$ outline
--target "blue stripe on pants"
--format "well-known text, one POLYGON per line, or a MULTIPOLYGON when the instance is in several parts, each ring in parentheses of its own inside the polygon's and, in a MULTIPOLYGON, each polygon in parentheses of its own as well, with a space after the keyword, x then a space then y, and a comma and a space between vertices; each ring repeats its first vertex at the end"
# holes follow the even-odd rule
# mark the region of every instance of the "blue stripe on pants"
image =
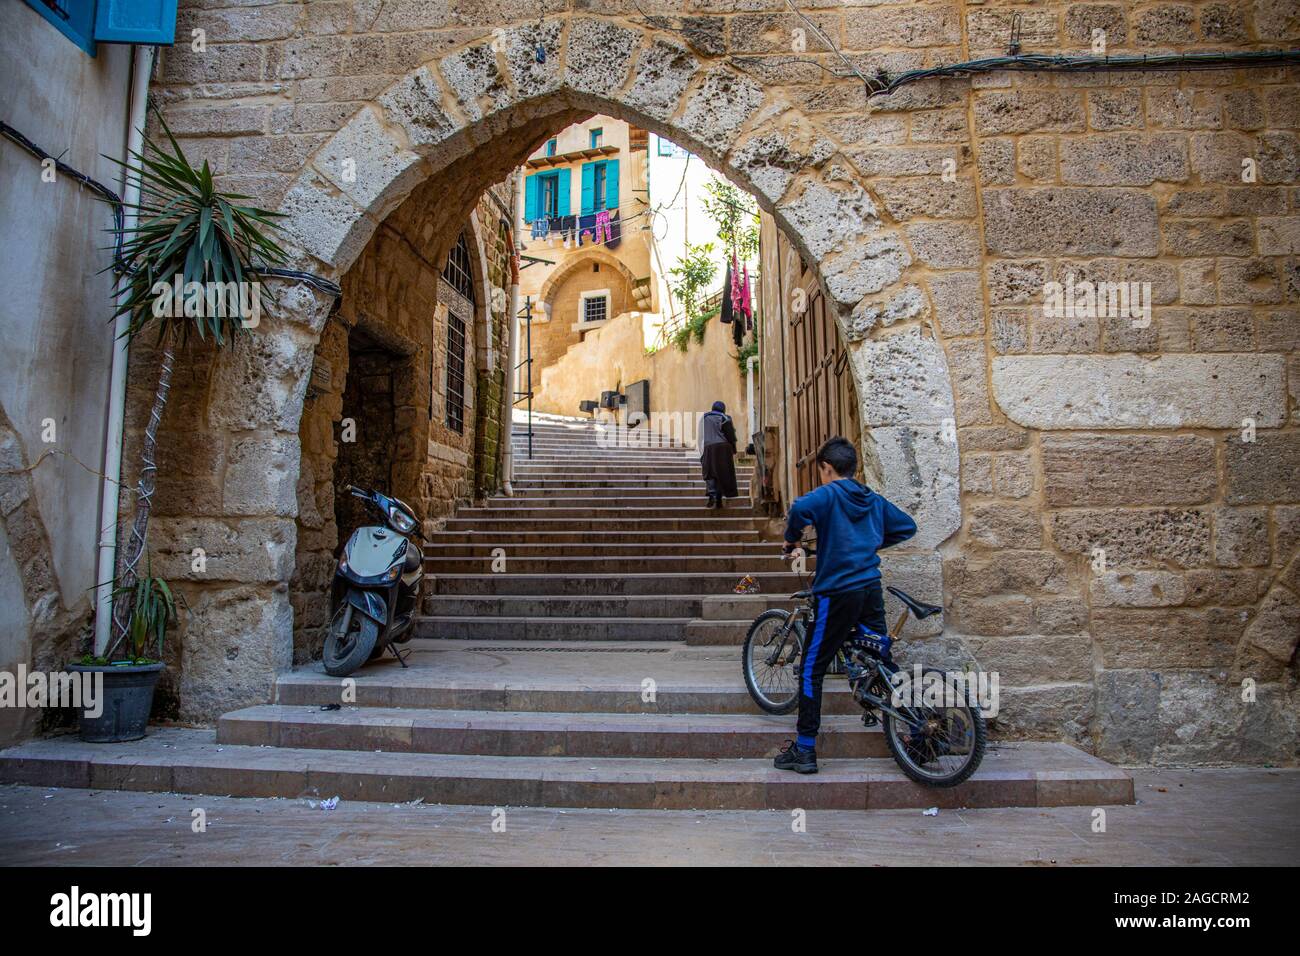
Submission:
POLYGON ((804 655, 803 694, 807 697, 813 697, 812 676, 829 615, 829 597, 823 597, 818 600, 817 613, 817 619, 812 640, 804 655))

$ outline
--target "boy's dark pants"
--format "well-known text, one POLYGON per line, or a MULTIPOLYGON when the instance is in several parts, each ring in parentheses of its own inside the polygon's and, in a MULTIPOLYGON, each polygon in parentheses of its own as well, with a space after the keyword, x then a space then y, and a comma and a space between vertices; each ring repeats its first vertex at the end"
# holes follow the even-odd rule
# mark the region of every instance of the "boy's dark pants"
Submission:
POLYGON ((859 623, 878 634, 884 635, 887 629, 881 584, 878 579, 862 589, 818 597, 815 620, 801 667, 797 730, 797 743, 804 748, 813 748, 820 724, 823 682, 825 674, 836 653, 853 632, 853 626, 859 623))

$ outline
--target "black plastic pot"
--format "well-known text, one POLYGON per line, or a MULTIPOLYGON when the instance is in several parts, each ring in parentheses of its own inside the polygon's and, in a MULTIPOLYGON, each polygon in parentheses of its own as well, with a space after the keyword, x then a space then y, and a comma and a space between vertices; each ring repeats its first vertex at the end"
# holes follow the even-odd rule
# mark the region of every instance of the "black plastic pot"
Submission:
POLYGON ((67 670, 79 673, 103 673, 103 704, 98 717, 89 716, 83 711, 79 712, 80 737, 83 741, 108 743, 132 741, 145 737, 155 689, 164 666, 161 662, 141 665, 112 666, 71 664, 67 670))

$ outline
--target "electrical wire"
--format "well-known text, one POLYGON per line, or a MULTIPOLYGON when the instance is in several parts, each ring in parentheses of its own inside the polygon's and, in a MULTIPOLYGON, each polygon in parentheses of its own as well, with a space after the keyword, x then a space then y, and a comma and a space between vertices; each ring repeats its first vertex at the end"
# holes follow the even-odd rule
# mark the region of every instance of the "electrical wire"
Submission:
MULTIPOLYGON (((123 258, 124 230, 124 211, 122 198, 109 187, 63 162, 60 158, 54 157, 6 122, 0 120, 0 133, 43 163, 53 159, 56 170, 88 189, 112 207, 114 223, 113 270, 119 275, 130 277, 138 274, 139 269, 123 258)), ((337 300, 342 297, 342 288, 336 283, 311 273, 254 263, 248 270, 251 274, 302 281, 324 294, 332 296, 337 300)))

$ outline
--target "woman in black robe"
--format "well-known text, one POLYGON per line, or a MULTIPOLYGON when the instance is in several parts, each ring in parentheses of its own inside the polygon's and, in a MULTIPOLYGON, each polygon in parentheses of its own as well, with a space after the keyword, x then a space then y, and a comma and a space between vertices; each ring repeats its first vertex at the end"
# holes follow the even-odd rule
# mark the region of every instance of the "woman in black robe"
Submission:
POLYGON ((734 461, 737 448, 737 438, 732 420, 725 414, 724 402, 715 401, 710 412, 702 416, 700 427, 701 468, 708 492, 708 508, 722 508, 724 497, 734 497, 738 495, 734 461))

